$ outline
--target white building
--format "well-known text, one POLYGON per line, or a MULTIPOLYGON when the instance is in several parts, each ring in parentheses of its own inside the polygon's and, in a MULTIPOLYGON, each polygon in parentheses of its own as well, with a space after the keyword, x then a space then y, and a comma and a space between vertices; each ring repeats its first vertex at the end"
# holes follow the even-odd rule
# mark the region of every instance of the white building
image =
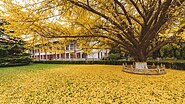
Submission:
MULTIPOLYGON (((32 50, 30 50, 31 57, 35 59, 36 60, 87 60, 85 59, 90 60, 99 60, 106 56, 108 56, 109 50, 110 49, 103 49, 105 50, 99 49, 92 49, 92 50, 91 54, 88 54, 88 55, 85 53, 80 49, 78 47, 76 42, 70 42, 69 45, 65 46, 65 47, 62 53, 57 52, 53 52, 53 50, 52 52, 42 51, 38 49, 32 50)), ((52 47, 50 46, 48 47, 52 50, 52 47)))

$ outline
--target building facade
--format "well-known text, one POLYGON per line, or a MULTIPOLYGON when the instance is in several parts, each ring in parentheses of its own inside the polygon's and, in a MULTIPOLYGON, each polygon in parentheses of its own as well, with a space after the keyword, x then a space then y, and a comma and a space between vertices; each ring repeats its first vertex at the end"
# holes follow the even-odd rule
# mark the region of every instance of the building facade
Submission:
MULTIPOLYGON (((103 49, 92 49, 92 50, 91 54, 87 54, 85 53, 80 49, 78 47, 77 43, 73 41, 74 42, 70 42, 67 46, 66 45, 62 53, 57 52, 53 51, 53 52, 42 51, 38 49, 30 50, 31 57, 36 60, 41 60, 45 61, 50 60, 99 60, 106 56, 108 56, 109 50, 107 49, 101 50, 103 49)), ((53 49, 51 48, 53 47, 49 46, 50 49, 53 49)))

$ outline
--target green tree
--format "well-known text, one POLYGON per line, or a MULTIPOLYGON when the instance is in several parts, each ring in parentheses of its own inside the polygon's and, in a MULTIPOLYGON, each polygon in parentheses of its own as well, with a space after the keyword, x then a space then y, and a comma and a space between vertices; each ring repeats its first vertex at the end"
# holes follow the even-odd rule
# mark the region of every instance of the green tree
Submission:
MULTIPOLYGON (((12 36, 10 36, 6 34, 4 34, 4 29, 0 28, 0 58, 1 62, 0 60, 0 66, 1 64, 5 64, 9 63, 7 64, 22 63, 30 63, 31 61, 30 57, 29 59, 30 56, 31 55, 25 52, 27 50, 24 48, 24 44, 23 40, 22 40, 18 38, 16 38, 12 36)), ((2 23, 0 23, 1 25, 5 25, 2 23)))

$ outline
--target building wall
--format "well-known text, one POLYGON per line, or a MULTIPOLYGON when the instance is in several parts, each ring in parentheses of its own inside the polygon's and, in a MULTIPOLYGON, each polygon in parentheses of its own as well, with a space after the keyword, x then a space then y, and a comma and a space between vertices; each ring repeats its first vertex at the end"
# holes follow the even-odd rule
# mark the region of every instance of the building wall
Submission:
POLYGON ((92 60, 99 60, 103 58, 103 57, 108 55, 109 50, 107 49, 108 50, 93 49, 91 54, 87 55, 85 53, 84 54, 82 50, 78 49, 77 44, 74 42, 70 42, 70 44, 65 47, 65 51, 63 53, 51 52, 41 52, 37 49, 38 50, 30 50, 31 57, 35 59, 36 60, 87 60, 85 59, 92 60))

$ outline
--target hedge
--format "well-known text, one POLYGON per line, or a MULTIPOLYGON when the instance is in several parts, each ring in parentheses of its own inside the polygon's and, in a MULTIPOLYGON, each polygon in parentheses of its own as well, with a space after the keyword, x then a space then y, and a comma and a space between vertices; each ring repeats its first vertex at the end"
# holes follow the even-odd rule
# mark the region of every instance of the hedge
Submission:
POLYGON ((165 65, 166 68, 176 69, 181 70, 185 70, 185 62, 164 62, 166 61, 162 62, 164 61, 160 62, 154 61, 149 61, 148 64, 150 65, 154 64, 153 63, 157 65, 161 65, 161 64, 165 65))
MULTIPOLYGON (((113 65, 123 65, 121 64, 125 63, 129 65, 133 64, 135 62, 133 61, 111 61, 107 60, 93 61, 88 61, 90 60, 86 61, 75 61, 73 60, 69 61, 59 60, 61 61, 55 60, 51 61, 34 61, 34 63, 50 64, 98 64, 113 65)), ((165 65, 166 68, 170 68, 174 69, 185 70, 185 62, 163 62, 151 61, 146 62, 149 64, 147 65, 153 65, 153 64, 157 65, 161 65, 161 64, 165 65)))
POLYGON ((13 57, 11 58, 0 58, 0 67, 4 67, 15 66, 19 66, 26 65, 30 64, 33 60, 31 58, 27 57, 13 57))
MULTIPOLYGON (((73 60, 69 61, 65 61, 61 60, 63 61, 59 61, 53 60, 55 61, 34 61, 34 63, 38 63, 49 64, 101 64, 114 65, 120 65, 124 62, 120 61, 80 61, 82 60, 78 61, 71 61, 73 60)), ((130 64, 132 64, 132 62, 130 61, 127 62, 130 64)))

